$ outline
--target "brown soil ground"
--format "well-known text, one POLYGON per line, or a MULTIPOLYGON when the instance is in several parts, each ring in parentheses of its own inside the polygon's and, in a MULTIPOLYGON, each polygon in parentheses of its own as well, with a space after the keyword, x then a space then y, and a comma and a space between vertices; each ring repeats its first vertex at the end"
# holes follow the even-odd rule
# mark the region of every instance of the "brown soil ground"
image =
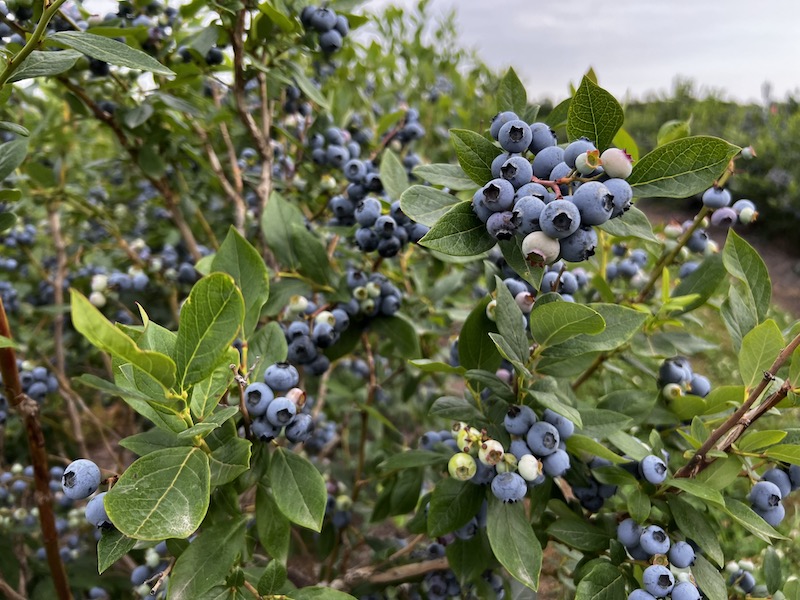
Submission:
MULTIPOLYGON (((759 234, 758 222, 748 227, 737 227, 736 231, 745 238, 757 250, 767 266, 773 285, 773 302, 782 309, 800 319, 800 242, 799 238, 777 241, 759 234)), ((690 219, 696 214, 697 208, 692 209, 689 204, 667 200, 648 200, 640 200, 636 206, 643 211, 654 224, 667 222, 674 219, 680 222, 690 219)), ((728 231, 722 228, 709 228, 708 231, 712 238, 722 248, 728 231)))

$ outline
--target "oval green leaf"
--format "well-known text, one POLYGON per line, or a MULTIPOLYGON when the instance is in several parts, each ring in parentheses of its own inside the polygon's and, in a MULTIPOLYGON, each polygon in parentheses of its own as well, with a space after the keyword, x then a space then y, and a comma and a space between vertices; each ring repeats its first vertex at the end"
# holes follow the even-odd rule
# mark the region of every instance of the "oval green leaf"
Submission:
POLYGON ((270 483, 275 502, 282 514, 294 523, 318 532, 321 530, 327 498, 327 493, 324 480, 317 469, 306 459, 293 452, 278 448, 272 458, 270 465, 270 483))

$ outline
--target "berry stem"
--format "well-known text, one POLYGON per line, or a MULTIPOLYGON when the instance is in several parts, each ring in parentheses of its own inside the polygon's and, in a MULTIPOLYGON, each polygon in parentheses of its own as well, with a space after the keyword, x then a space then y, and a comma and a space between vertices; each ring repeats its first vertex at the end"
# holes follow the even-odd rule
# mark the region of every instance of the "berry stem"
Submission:
MULTIPOLYGON (((0 372, 10 407, 15 407, 23 420, 27 437, 31 463, 34 468, 35 497, 39 511, 39 517, 42 534, 42 543, 45 549, 50 573, 57 596, 61 600, 71 600, 72 596, 63 562, 60 554, 58 534, 56 528, 52 502, 52 494, 49 487, 50 477, 44 436, 39 419, 39 407, 36 402, 23 393, 18 371, 15 352, 13 347, 0 348, 0 372)), ((0 335, 12 340, 10 328, 2 299, 0 299, 0 335)))

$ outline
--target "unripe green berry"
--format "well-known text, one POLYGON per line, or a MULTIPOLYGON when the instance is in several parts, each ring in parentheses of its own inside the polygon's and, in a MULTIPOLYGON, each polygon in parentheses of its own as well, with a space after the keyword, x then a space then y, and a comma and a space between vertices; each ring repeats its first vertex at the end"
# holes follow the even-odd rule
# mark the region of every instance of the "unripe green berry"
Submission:
POLYGON ((448 471, 451 477, 457 480, 466 481, 474 477, 477 471, 477 465, 474 458, 470 455, 462 452, 458 452, 452 456, 448 463, 448 471))

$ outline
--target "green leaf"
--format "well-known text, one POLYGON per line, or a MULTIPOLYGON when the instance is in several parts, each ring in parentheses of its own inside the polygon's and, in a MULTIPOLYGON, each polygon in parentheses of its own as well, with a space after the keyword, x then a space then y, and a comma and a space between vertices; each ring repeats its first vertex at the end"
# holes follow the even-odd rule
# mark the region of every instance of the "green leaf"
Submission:
POLYGON ((181 309, 176 345, 176 359, 179 387, 183 389, 208 377, 224 357, 225 350, 229 347, 236 337, 242 324, 245 308, 241 293, 230 276, 222 273, 212 273, 195 284, 181 309))
POLYGON ((749 531, 764 541, 769 543, 771 538, 775 538, 786 539, 767 523, 748 506, 738 500, 726 497, 724 511, 742 525, 749 531))
POLYGON ((65 72, 72 68, 83 55, 79 52, 72 50, 66 50, 58 52, 33 50, 31 53, 11 76, 7 82, 10 83, 38 77, 51 77, 65 72))
POLYGON ((671 513, 680 531, 688 538, 692 539, 702 548, 708 557, 721 567, 724 563, 724 555, 719 540, 719 535, 712 527, 710 523, 710 517, 704 515, 679 495, 671 495, 668 500, 671 513))
POLYGON ((231 276, 241 292, 245 306, 245 312, 243 328, 243 336, 245 340, 249 340, 256 328, 262 308, 269 298, 269 277, 265 263, 259 252, 231 226, 225 239, 217 252, 211 265, 212 271, 226 273, 231 276))
POLYGON ((210 473, 207 455, 197 447, 179 447, 158 450, 138 459, 127 468, 116 484, 105 496, 105 506, 110 519, 119 531, 131 538, 145 540, 160 540, 173 537, 182 538, 188 537, 199 527, 205 516, 209 505, 210 473))
POLYGON ((234 522, 219 522, 204 530, 199 535, 178 558, 170 574, 168 591, 170 599, 181 600, 194 600, 225 579, 225 577, 243 548, 244 542, 246 520, 239 519, 234 522))
POLYGON ((567 134, 570 142, 584 136, 592 141, 599 150, 604 150, 610 146, 615 135, 622 125, 624 120, 624 116, 622 108, 613 96, 588 78, 584 77, 569 106, 567 122, 567 134))
POLYGON ((261 219, 261 229, 264 240, 280 263, 288 269, 297 269, 301 263, 292 241, 292 232, 295 226, 304 227, 304 216, 300 209, 286 201, 280 194, 273 192, 270 197, 261 219))
POLYGON ((408 450, 400 453, 393 454, 379 465, 379 470, 383 473, 390 473, 394 471, 403 470, 446 463, 450 457, 438 452, 422 450, 408 450))
POLYGON ((749 389, 754 388, 764 377, 764 373, 769 370, 775 360, 784 347, 784 341, 780 329, 774 320, 770 319, 757 326, 744 336, 738 358, 739 368, 743 383, 749 389))
MULTIPOLYGON (((455 165, 440 163, 441 164, 420 165, 416 166, 412 171, 415 176, 422 180, 434 185, 440 185, 454 191, 474 190, 477 184, 471 179, 467 175, 459 165, 455 165)), ((424 188, 429 189, 429 186, 419 186, 424 188)))
POLYGON ((748 433, 739 440, 736 445, 741 452, 756 452, 780 443, 787 435, 787 431, 769 430, 764 431, 755 431, 748 433))
POLYGON ((493 561, 493 555, 486 535, 480 532, 471 538, 466 540, 457 539, 446 546, 446 554, 449 566, 462 584, 475 580, 486 570, 486 565, 493 561))
POLYGON ((441 373, 459 375, 463 375, 467 372, 462 366, 455 367, 447 363, 426 359, 414 359, 407 362, 424 373, 441 373))
POLYGON ((738 477, 742 470, 742 465, 741 461, 738 457, 729 455, 727 458, 715 460, 709 467, 697 475, 695 479, 698 483, 704 484, 713 489, 721 491, 727 489, 738 477))
POLYGON ((190 396, 190 407, 192 416, 196 419, 204 419, 213 412, 214 409, 218 404, 221 398, 228 389, 234 377, 233 371, 229 368, 229 364, 236 364, 235 363, 221 364, 205 379, 193 385, 190 396))
POLYGON ((400 199, 402 212, 414 221, 430 227, 434 226, 441 217, 456 205, 462 202, 458 197, 429 186, 413 185, 404 192, 400 199))
POLYGON ((534 591, 538 589, 543 554, 540 543, 533 531, 525 513, 523 503, 506 504, 490 494, 486 529, 492 550, 498 560, 515 579, 534 591))
POLYGON ((514 354, 514 358, 524 364, 530 358, 530 346, 526 331, 526 321, 519 306, 502 280, 496 276, 495 285, 497 300, 495 318, 499 334, 504 337, 514 354))
POLYGON ((534 304, 530 317, 530 327, 534 340, 541 346, 554 346, 582 334, 592 335, 602 332, 605 328, 605 322, 602 316, 596 311, 584 305, 570 302, 552 302, 542 305, 534 304))
POLYGON ((612 141, 612 146, 625 150, 635 164, 639 159, 640 154, 638 146, 636 142, 633 138, 624 128, 620 128, 615 135, 612 141))
POLYGON ((565 441, 569 452, 575 454, 584 453, 589 457, 595 457, 603 458, 617 464, 622 463, 629 462, 628 460, 618 455, 602 444, 586 436, 578 434, 574 434, 565 441))
POLYGON ((468 482, 459 481, 451 478, 447 478, 438 482, 431 496, 428 512, 427 525, 429 535, 434 538, 456 530, 465 525, 477 514, 486 495, 485 487, 468 482))
POLYGON ((231 482, 250 468, 251 450, 251 441, 238 437, 233 437, 213 451, 209 457, 209 462, 212 486, 219 486, 231 482))
POLYGON ((292 600, 356 600, 354 597, 346 593, 330 588, 314 586, 315 587, 305 587, 291 592, 291 596, 292 600))
POLYGON ((691 133, 691 118, 685 121, 677 120, 671 120, 664 123, 659 129, 657 136, 657 146, 661 146, 670 142, 688 137, 691 133))
POLYGON ((455 205, 442 216, 423 237, 419 243, 428 248, 453 256, 476 256, 491 249, 496 244, 496 240, 489 234, 484 223, 474 213, 471 202, 467 201, 455 205))
POLYGON ((484 297, 469 314, 461 329, 458 340, 459 365, 467 369, 480 369, 493 372, 499 367, 502 358, 488 334, 497 332, 496 324, 486 316, 486 307, 490 301, 490 297, 484 297))
POLYGON ((267 596, 277 594, 286 581, 287 577, 287 571, 285 566, 276 560, 272 560, 268 564, 263 574, 259 580, 257 588, 258 594, 267 596))
POLYGON ((419 343, 419 337, 413 324, 405 318, 397 314, 394 315, 378 317, 372 320, 370 324, 370 328, 374 333, 378 334, 381 340, 386 340, 389 344, 389 349, 387 353, 404 358, 415 358, 421 356, 421 351, 419 343))
POLYGON ((752 300, 760 322, 764 319, 770 307, 771 295, 771 281, 765 263, 757 251, 734 231, 730 229, 722 253, 723 262, 728 272, 743 283, 748 295, 752 300))
POLYGON ((750 291, 745 284, 737 282, 730 286, 727 297, 721 306, 720 312, 736 352, 740 350, 743 337, 758 324, 758 316, 750 291))
POLYGON ((256 492, 256 527, 259 540, 269 555, 276 560, 284 564, 287 562, 291 532, 291 523, 280 511, 273 497, 263 485, 258 485, 256 492))
POLYGON ((779 591, 784 582, 784 578, 782 574, 780 558, 774 548, 767 546, 764 557, 763 566, 764 574, 768 591, 772 594, 779 591))
POLYGON ((705 258, 695 270, 687 277, 681 280, 671 293, 671 297, 675 298, 683 296, 696 295, 696 299, 686 305, 678 312, 687 313, 705 304, 707 300, 711 297, 725 278, 725 269, 721 258, 718 253, 705 258))
POLYGON ((7 131, 20 136, 25 137, 30 137, 30 131, 23 126, 16 123, 11 122, 7 121, 0 121, 0 130, 7 131))
POLYGON ((649 516, 651 511, 651 504, 649 495, 642 491, 638 486, 630 490, 627 495, 627 501, 628 511, 633 519, 639 523, 645 523, 649 516))
POLYGON ((327 493, 324 480, 317 469, 305 458, 289 450, 278 448, 273 455, 270 464, 270 483, 275 501, 281 512, 292 522, 315 531, 321 531, 327 497, 327 493))
POLYGON ((162 429, 155 428, 147 431, 129 436, 119 441, 119 445, 133 452, 138 456, 142 456, 158 450, 180 446, 192 446, 191 440, 180 440, 174 432, 166 431, 162 429))
POLYGON ((322 93, 317 85, 306 76, 304 69, 301 65, 290 61, 289 65, 292 71, 292 77, 305 96, 325 111, 330 111, 330 104, 328 100, 322 93))
POLYGON ((783 592, 787 600, 800 600, 800 580, 795 579, 791 579, 787 581, 783 589, 783 592))
POLYGON ((796 465, 800 465, 800 445, 786 444, 775 446, 767 450, 765 454, 772 459, 796 465))
POLYGON ((278 322, 273 321, 257 330, 249 342, 249 353, 248 358, 251 365, 255 365, 252 375, 252 381, 261 380, 267 367, 277 362, 282 362, 287 359, 288 347, 283 331, 278 322))
POLYGON ((614 350, 631 339, 640 329, 649 316, 647 313, 614 304, 596 303, 591 303, 586 305, 601 316, 607 326, 599 333, 590 335, 586 334, 581 334, 547 350, 544 356, 576 356, 588 352, 614 350))
POLYGON ((705 559, 702 555, 698 555, 693 566, 691 567, 691 571, 697 585, 708 600, 727 600, 728 596, 726 583, 722 575, 717 568, 705 559))
POLYGON ((409 186, 408 176, 405 168, 396 154, 389 149, 385 149, 382 155, 379 170, 379 177, 384 189, 390 198, 394 200, 400 199, 402 195, 409 186))
POLYGON ((572 99, 573 98, 566 98, 554 107, 548 114, 544 120, 550 127, 554 129, 566 124, 569 113, 569 109, 572 99))
POLYGON ((449 420, 455 420, 467 422, 471 424, 480 424, 486 422, 484 415, 467 399, 462 397, 448 396, 444 396, 437 399, 431 407, 428 414, 432 416, 443 418, 449 420))
POLYGON ((625 578, 622 572, 616 566, 604 561, 596 564, 588 574, 582 578, 577 586, 575 600, 618 600, 625 597, 625 578))
POLYGON ((634 205, 620 216, 609 220, 597 227, 603 231, 616 237, 623 238, 636 238, 652 242, 658 242, 658 238, 654 235, 650 222, 646 215, 634 205))
POLYGON ((571 518, 560 518, 553 522, 547 529, 547 534, 569 546, 576 549, 587 552, 598 552, 607 548, 611 538, 608 534, 599 528, 585 521, 571 518))
POLYGON ((513 68, 509 68, 500 83, 497 93, 496 107, 498 112, 509 111, 515 112, 520 118, 524 117, 527 106, 527 94, 525 88, 513 68))
POLYGON ((719 491, 710 488, 693 480, 680 478, 678 479, 668 479, 665 483, 669 486, 679 489, 693 496, 720 506, 725 506, 725 501, 719 491))
MULTIPOLYGON (((556 394, 545 391, 536 387, 534 383, 534 388, 527 390, 532 399, 543 408, 547 408, 565 417, 574 423, 579 428, 583 428, 583 419, 580 412, 573 407, 561 402, 556 394)), ((609 411, 598 411, 596 415, 588 411, 592 418, 601 415, 614 415, 611 417, 616 423, 620 417, 624 421, 625 417, 609 411)))
POLYGON ((134 548, 137 540, 127 537, 117 530, 112 528, 105 528, 101 530, 101 536, 97 546, 98 562, 98 573, 101 574, 125 555, 134 548))
POLYGON ((63 31, 48 35, 47 40, 61 46, 72 48, 93 58, 107 62, 114 65, 152 72, 156 74, 169 76, 176 74, 147 54, 116 40, 80 31, 63 31))
POLYGON ((258 7, 261 12, 263 13, 285 33, 290 33, 296 30, 296 22, 288 17, 272 6, 270 2, 262 2, 258 7))
POLYGON ((24 139, 20 139, 0 144, 0 181, 5 180, 16 168, 20 166, 25 159, 27 154, 28 142, 24 139))
POLYGON ((492 179, 491 165, 493 160, 503 152, 500 148, 476 132, 460 129, 451 129, 450 134, 459 163, 464 172, 476 183, 481 186, 492 179))
POLYGON ((324 245, 319 237, 307 229, 305 225, 293 224, 290 233, 290 240, 299 262, 298 267, 299 272, 305 275, 311 280, 325 286, 329 283, 332 268, 324 245))
POLYGON ((170 357, 157 352, 141 350, 132 339, 111 324, 100 311, 91 304, 88 299, 74 288, 71 292, 71 314, 73 326, 93 345, 99 349, 134 365, 157 380, 167 388, 171 387, 175 383, 176 373, 176 364, 170 357))
POLYGON ((741 149, 721 139, 709 136, 693 136, 670 142, 657 148, 644 156, 634 165, 632 173, 627 180, 634 190, 635 196, 642 197, 684 198, 708 189, 723 172, 734 155, 741 149))

